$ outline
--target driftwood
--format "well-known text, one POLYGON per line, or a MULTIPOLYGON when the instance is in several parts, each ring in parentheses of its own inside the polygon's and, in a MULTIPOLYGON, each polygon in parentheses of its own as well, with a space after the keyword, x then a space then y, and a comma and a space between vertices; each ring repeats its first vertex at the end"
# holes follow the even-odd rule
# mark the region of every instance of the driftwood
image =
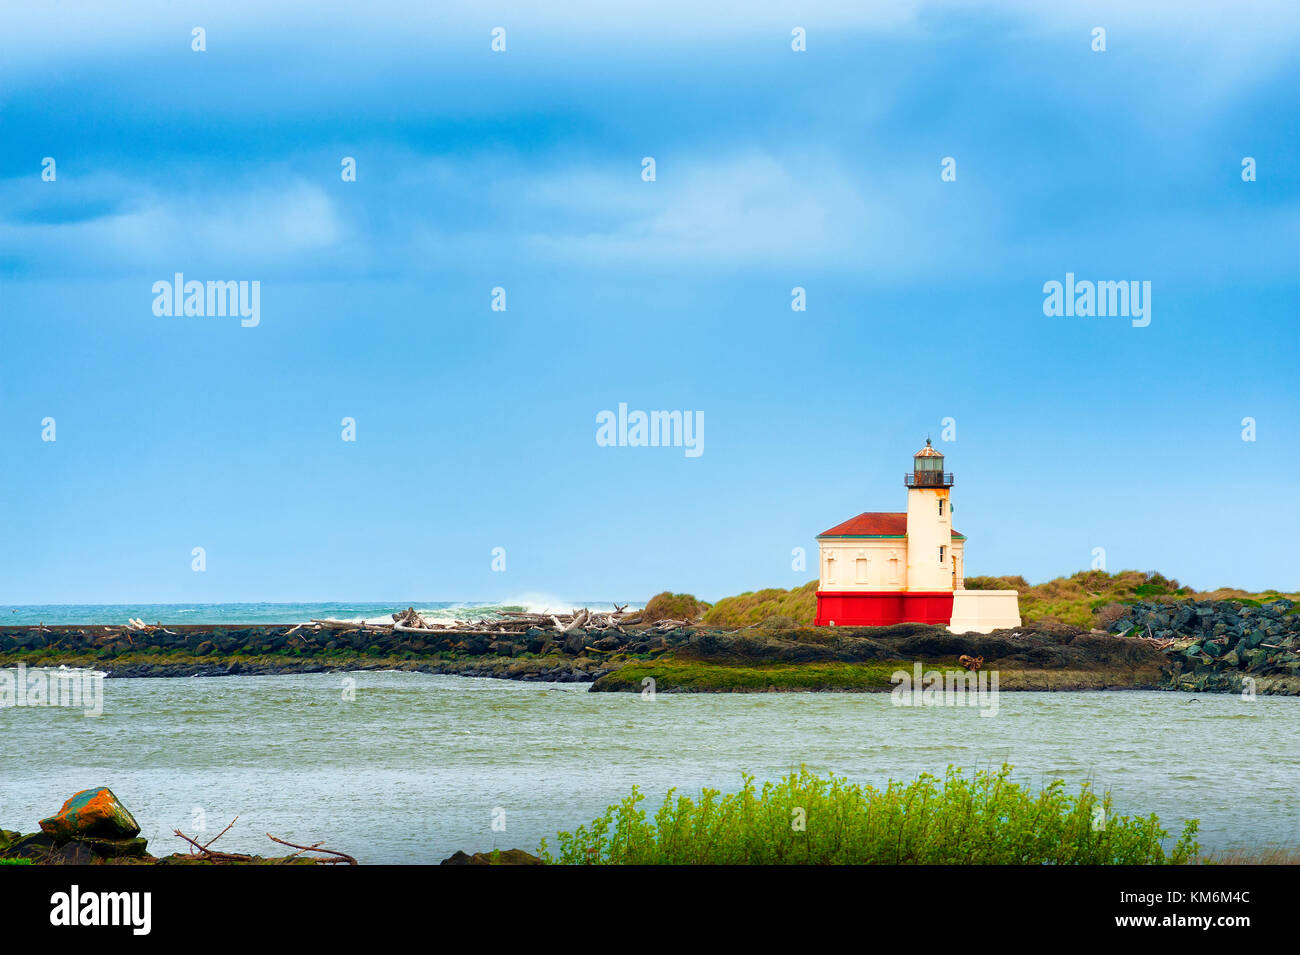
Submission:
POLYGON ((408 607, 406 611, 394 614, 392 616, 395 626, 399 624, 405 627, 420 629, 428 629, 428 624, 416 610, 412 607, 408 607))
POLYGON ((326 618, 322 619, 313 619, 309 622, 313 624, 326 629, 358 629, 367 625, 362 622, 326 618))
POLYGON ((265 833, 273 842, 299 850, 299 852, 291 854, 295 856, 305 851, 312 851, 326 853, 336 857, 331 859, 317 859, 316 862, 327 864, 344 863, 351 865, 358 865, 357 859, 344 853, 322 848, 323 842, 317 842, 310 846, 300 846, 278 838, 265 833))
MULTIPOLYGON (((242 853, 229 853, 211 849, 213 844, 230 830, 239 817, 237 815, 224 829, 206 843, 200 843, 177 829, 173 830, 174 834, 191 845, 191 855, 198 855, 205 860, 217 863, 248 863, 254 861, 254 856, 242 853)), ((267 837, 274 842, 298 850, 284 859, 294 858, 305 852, 315 852, 328 854, 334 858, 318 858, 311 860, 323 864, 333 864, 344 863, 357 866, 357 861, 354 857, 338 851, 321 848, 323 841, 309 846, 303 846, 288 842, 266 833, 267 837)))
MULTIPOLYGON (((642 623, 641 611, 628 614, 625 605, 616 605, 613 612, 594 612, 586 607, 566 614, 522 611, 504 611, 494 619, 458 619, 452 622, 427 621, 412 607, 393 615, 394 624, 377 624, 326 618, 309 621, 314 633, 324 630, 342 631, 342 635, 357 632, 424 634, 444 633, 462 635, 521 635, 533 628, 565 634, 581 628, 625 632, 622 626, 642 623)), ((656 625, 659 632, 690 625, 687 621, 659 621, 656 625)), ((289 634, 309 625, 300 623, 289 634)))

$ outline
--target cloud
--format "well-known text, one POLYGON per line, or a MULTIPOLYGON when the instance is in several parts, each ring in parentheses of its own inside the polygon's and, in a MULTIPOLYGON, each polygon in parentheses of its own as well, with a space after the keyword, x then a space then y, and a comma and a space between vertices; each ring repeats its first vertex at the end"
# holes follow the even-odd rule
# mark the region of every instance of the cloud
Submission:
POLYGON ((11 180, 0 184, 0 192, 10 213, 0 224, 0 251, 38 270, 52 270, 62 274, 139 267, 198 267, 249 268, 282 265, 336 247, 344 233, 331 200, 316 184, 295 180, 276 188, 245 183, 221 188, 193 188, 169 192, 143 186, 139 181, 110 174, 95 174, 80 182, 72 179, 51 183, 11 180), (44 208, 41 196, 56 198, 57 215, 44 208))

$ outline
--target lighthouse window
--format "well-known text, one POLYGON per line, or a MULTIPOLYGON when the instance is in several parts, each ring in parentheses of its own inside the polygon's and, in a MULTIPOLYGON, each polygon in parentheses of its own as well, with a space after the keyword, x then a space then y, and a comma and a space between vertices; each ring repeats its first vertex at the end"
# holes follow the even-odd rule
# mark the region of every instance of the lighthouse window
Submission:
POLYGON ((943 499, 939 499, 938 504, 938 512, 941 517, 944 513, 944 503, 943 499))
POLYGON ((939 560, 941 564, 945 562, 945 546, 940 544, 939 549, 939 560))

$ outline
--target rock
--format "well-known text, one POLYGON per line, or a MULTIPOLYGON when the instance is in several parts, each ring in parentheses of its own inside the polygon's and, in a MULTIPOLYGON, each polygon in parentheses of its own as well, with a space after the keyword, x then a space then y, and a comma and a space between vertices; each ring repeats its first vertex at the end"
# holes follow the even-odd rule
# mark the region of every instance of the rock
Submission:
POLYGON ((6 858, 17 858, 40 859, 58 847, 55 839, 47 833, 41 832, 25 835, 14 841, 0 855, 6 858))
POLYGON ((97 856, 86 843, 79 841, 73 841, 65 844, 49 853, 44 860, 47 864, 64 865, 90 865, 96 861, 97 856))
POLYGON ((510 849, 492 853, 477 853, 470 855, 462 851, 458 851, 448 858, 442 861, 439 865, 540 865, 544 864, 541 859, 520 849, 510 849))
POLYGON ((460 643, 465 652, 474 655, 481 655, 487 653, 491 646, 492 642, 490 638, 484 635, 469 635, 460 643))
POLYGON ((58 813, 39 821, 42 831, 63 843, 82 836, 87 836, 111 839, 129 839, 138 835, 140 828, 133 816, 108 788, 82 790, 66 801, 58 813))
POLYGON ((616 650, 623 646, 623 642, 618 635, 603 636, 598 640, 591 644, 592 649, 606 652, 616 650))
POLYGON ((147 847, 147 839, 138 836, 133 838, 121 839, 107 839, 85 838, 79 841, 99 858, 142 858, 148 856, 147 847))

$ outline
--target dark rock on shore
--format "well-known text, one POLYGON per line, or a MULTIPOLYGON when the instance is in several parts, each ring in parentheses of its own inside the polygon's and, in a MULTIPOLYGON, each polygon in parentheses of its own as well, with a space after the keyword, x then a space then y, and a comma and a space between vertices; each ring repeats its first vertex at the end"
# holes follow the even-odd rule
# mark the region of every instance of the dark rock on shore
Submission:
POLYGON ((543 860, 520 849, 511 849, 494 852, 482 852, 471 855, 459 850, 450 857, 442 861, 439 865, 543 865, 543 860))
POLYGON ((1281 599, 1261 604, 1249 601, 1181 601, 1174 603, 1142 602, 1128 606, 1109 628, 1114 634, 1142 637, 1168 644, 1164 650, 1170 661, 1172 683, 1180 689, 1240 691, 1251 684, 1262 693, 1300 693, 1300 614, 1291 600, 1281 599))
POLYGON ((1136 641, 1064 625, 1019 628, 986 634, 951 634, 946 628, 919 624, 902 624, 876 628, 804 628, 792 631, 700 632, 676 653, 678 658, 711 661, 798 663, 827 662, 855 663, 882 660, 933 659, 966 655, 984 657, 986 667, 1091 670, 1111 668, 1159 668, 1165 657, 1148 641, 1136 641))

